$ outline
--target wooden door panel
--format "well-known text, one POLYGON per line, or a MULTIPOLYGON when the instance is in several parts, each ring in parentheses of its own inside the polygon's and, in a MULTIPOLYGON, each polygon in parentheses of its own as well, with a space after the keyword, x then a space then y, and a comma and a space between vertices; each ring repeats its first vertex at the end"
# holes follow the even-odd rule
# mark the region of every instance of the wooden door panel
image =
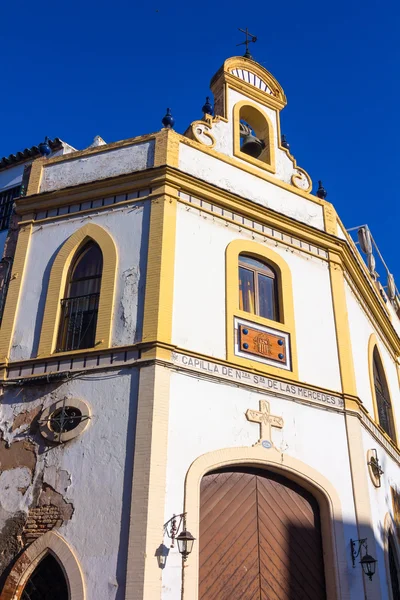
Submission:
POLYGON ((286 478, 261 470, 236 468, 211 474, 204 477, 201 484, 200 523, 200 551, 199 600, 326 600, 319 512, 318 504, 310 494, 286 478))

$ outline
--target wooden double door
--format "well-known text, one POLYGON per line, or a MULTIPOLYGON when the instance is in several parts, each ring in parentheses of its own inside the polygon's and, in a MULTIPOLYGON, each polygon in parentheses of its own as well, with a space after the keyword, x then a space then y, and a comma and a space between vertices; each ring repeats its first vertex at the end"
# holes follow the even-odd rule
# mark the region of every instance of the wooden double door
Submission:
POLYGON ((317 502, 311 494, 289 480, 276 474, 261 470, 237 469, 224 470, 206 475, 201 484, 200 521, 200 551, 199 600, 325 600, 326 596, 319 510, 317 502))

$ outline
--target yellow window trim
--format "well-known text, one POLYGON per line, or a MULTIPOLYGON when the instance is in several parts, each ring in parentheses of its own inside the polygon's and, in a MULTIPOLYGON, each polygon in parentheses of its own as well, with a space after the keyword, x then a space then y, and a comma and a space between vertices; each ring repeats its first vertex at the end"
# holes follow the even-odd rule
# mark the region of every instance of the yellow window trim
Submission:
POLYGON ((231 242, 226 248, 226 328, 227 360, 245 367, 265 371, 272 375, 288 377, 290 373, 294 380, 298 381, 298 367, 295 328, 292 280, 290 269, 282 257, 272 250, 256 242, 238 239, 231 242), (257 258, 268 261, 276 271, 278 284, 278 300, 280 321, 274 321, 243 311, 239 309, 239 255, 242 253, 250 254, 257 258), (291 355, 292 371, 264 364, 260 362, 235 355, 234 348, 234 317, 242 318, 254 323, 273 328, 289 334, 291 343, 291 355))
POLYGON ((274 133, 272 122, 266 113, 257 105, 247 100, 243 100, 236 103, 233 108, 234 153, 234 156, 250 163, 269 172, 275 173, 275 156, 274 133), (261 133, 260 135, 268 140, 268 145, 263 151, 268 157, 268 162, 254 158, 241 151, 240 142, 240 113, 244 108, 244 117, 246 121, 246 110, 251 113, 252 121, 256 127, 261 133), (253 121, 255 116, 256 122, 253 121))
POLYGON ((388 439, 397 447, 398 445, 398 435, 396 419, 389 383, 386 370, 379 347, 376 335, 373 332, 370 336, 368 344, 368 364, 370 385, 373 404, 374 417, 375 423, 379 428, 382 434, 388 439), (396 439, 392 439, 385 430, 380 426, 379 415, 374 382, 373 359, 374 349, 376 348, 379 355, 382 368, 391 404, 391 411, 393 422, 393 426, 396 439))
POLYGON ((87 224, 72 235, 63 245, 56 256, 51 270, 39 346, 38 356, 54 354, 57 339, 60 315, 60 301, 64 295, 67 276, 71 263, 80 247, 91 240, 98 244, 103 254, 103 269, 101 285, 95 347, 98 349, 110 347, 117 264, 117 251, 114 241, 109 233, 100 226, 93 224, 87 224))

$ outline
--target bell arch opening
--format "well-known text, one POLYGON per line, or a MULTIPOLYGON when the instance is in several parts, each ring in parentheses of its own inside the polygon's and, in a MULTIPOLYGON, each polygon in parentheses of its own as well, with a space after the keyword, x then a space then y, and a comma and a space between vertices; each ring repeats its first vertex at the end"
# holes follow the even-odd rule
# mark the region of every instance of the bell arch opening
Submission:
POLYGON ((271 150, 272 134, 268 120, 262 112, 252 105, 245 104, 239 107, 238 117, 239 121, 240 152, 247 156, 260 161, 268 165, 272 165, 272 154, 271 150))

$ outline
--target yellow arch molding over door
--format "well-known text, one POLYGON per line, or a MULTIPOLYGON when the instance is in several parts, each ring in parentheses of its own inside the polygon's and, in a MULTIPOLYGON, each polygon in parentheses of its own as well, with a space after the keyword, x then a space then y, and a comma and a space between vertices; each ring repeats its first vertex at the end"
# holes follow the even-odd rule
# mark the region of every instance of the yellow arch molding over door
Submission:
POLYGON ((90 223, 81 228, 68 238, 59 251, 52 266, 48 288, 38 354, 40 356, 50 355, 54 352, 56 343, 60 316, 60 302, 64 293, 67 275, 72 261, 78 249, 91 239, 98 244, 103 254, 103 269, 101 285, 95 347, 99 349, 109 347, 111 342, 111 334, 117 264, 118 260, 117 251, 114 240, 108 232, 100 226, 90 223))

